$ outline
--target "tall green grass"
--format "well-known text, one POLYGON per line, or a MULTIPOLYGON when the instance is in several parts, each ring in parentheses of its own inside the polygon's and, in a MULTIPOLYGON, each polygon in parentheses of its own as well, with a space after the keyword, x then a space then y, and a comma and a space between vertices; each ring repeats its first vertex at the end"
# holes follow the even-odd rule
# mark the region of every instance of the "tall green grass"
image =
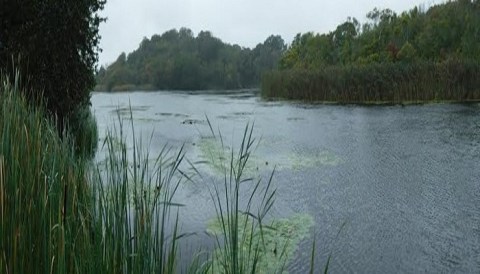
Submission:
POLYGON ((152 162, 148 150, 142 150, 142 145, 134 141, 131 150, 127 149, 122 122, 119 129, 108 132, 104 144, 107 157, 103 164, 97 166, 93 173, 91 182, 95 184, 93 188, 91 227, 91 231, 95 237, 92 241, 92 252, 96 253, 91 264, 96 268, 90 270, 105 273, 175 273, 177 269, 178 247, 178 240, 184 236, 178 233, 178 208, 183 205, 175 202, 174 195, 180 185, 186 178, 179 169, 184 156, 182 148, 173 155, 166 146, 152 162))
POLYGON ((17 81, 12 84, 5 78, 1 78, 0 93, 0 245, 0 273, 65 273, 80 272, 83 265, 79 256, 88 247, 90 238, 87 221, 89 217, 89 187, 86 176, 87 163, 77 158, 69 142, 59 137, 58 132, 41 109, 30 107, 20 93, 18 76, 17 81))
MULTIPOLYGON (((286 267, 287 258, 285 252, 286 246, 279 246, 276 261, 284 262, 276 265, 273 261, 273 267, 268 267, 270 258, 266 257, 267 245, 265 241, 265 230, 275 230, 276 228, 270 225, 270 220, 266 220, 269 212, 273 205, 276 191, 272 185, 273 171, 267 182, 262 182, 262 178, 245 177, 247 164, 257 143, 253 135, 253 126, 246 125, 238 151, 230 150, 229 162, 222 163, 223 177, 223 184, 215 184, 209 189, 214 204, 217 217, 215 221, 218 229, 214 234, 217 248, 212 257, 210 273, 261 273, 266 272, 281 273, 286 267)), ((222 151, 226 151, 220 131, 216 136, 208 119, 207 120, 214 138, 218 138, 222 146, 222 151)))
MULTIPOLYGON (((147 148, 135 134, 132 121, 132 146, 127 148, 124 130, 125 126, 121 119, 117 126, 107 133, 102 149, 106 158, 99 164, 95 164, 84 154, 78 152, 71 134, 65 133, 61 138, 53 123, 42 109, 30 106, 22 96, 18 82, 12 83, 2 77, 0 88, 0 273, 181 273, 180 261, 184 264, 179 248, 186 235, 180 231, 180 209, 183 205, 174 196, 183 182, 195 178, 182 169, 185 156, 183 148, 175 151, 166 146, 153 160, 147 148)), ((215 235, 215 249, 207 251, 209 255, 205 258, 197 257, 189 269, 191 273, 256 273, 268 259, 263 255, 268 247, 263 236, 276 228, 266 225, 267 216, 273 204, 275 192, 272 185, 272 175, 266 182, 245 177, 244 170, 251 154, 254 142, 253 127, 247 126, 237 155, 231 150, 231 159, 225 164, 223 184, 214 184, 210 189, 222 233, 215 235), (247 194, 247 202, 240 198, 247 194)), ((278 246, 279 263, 275 266, 275 272, 282 272, 288 262, 283 257, 285 246, 278 246)), ((201 171, 192 166, 196 174, 201 175, 201 171)))
POLYGON ((438 63, 425 61, 412 63, 389 63, 357 64, 341 66, 329 66, 316 70, 285 70, 273 71, 265 74, 262 80, 262 96, 269 98, 278 98, 345 103, 417 103, 435 101, 455 101, 459 102, 480 100, 480 65, 477 61, 453 59, 438 63))
POLYGON ((98 141, 98 130, 96 120, 89 106, 79 107, 72 113, 68 120, 68 131, 70 134, 70 139, 74 142, 75 150, 78 155, 83 158, 92 159, 95 155, 97 149, 98 141))
POLYGON ((129 156, 122 130, 108 133, 104 144, 107 158, 102 165, 95 166, 75 150, 74 141, 68 140, 70 133, 60 138, 52 122, 46 119, 47 115, 37 108, 30 107, 20 94, 19 87, 3 80, 1 90, 1 107, 0 134, 1 138, 0 155, 0 232, 1 236, 0 273, 175 273, 177 265, 177 244, 182 235, 178 234, 178 204, 174 204, 173 197, 183 178, 178 168, 184 156, 183 149, 173 156, 166 148, 157 157, 152 165, 148 155, 134 144, 129 156), (122 140, 118 148, 118 139, 122 140))

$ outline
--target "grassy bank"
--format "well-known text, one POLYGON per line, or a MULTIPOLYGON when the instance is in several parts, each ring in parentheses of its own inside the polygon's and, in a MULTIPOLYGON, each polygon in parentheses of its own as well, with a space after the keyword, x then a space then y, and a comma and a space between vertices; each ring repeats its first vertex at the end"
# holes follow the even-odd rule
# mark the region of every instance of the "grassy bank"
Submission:
MULTIPOLYGON (((183 264, 190 259, 181 258, 181 242, 187 240, 187 236, 179 229, 181 201, 175 200, 175 194, 183 182, 201 178, 202 174, 194 167, 182 171, 185 154, 183 150, 175 151, 166 148, 157 155, 152 156, 136 141, 127 149, 122 121, 106 135, 103 147, 107 159, 99 164, 94 164, 83 154, 76 151, 75 140, 71 140, 68 133, 61 139, 54 125, 41 109, 29 106, 20 93, 19 86, 3 79, 0 88, 0 247, 0 273, 180 273, 180 260, 183 264)), ((247 127, 238 153, 231 151, 231 159, 224 163, 224 174, 220 184, 208 184, 213 202, 212 209, 218 214, 214 222, 219 225, 213 234, 214 248, 204 255, 193 259, 188 270, 192 273, 231 273, 280 272, 284 270, 293 251, 289 244, 295 236, 282 233, 283 229, 294 230, 284 221, 276 222, 267 216, 273 204, 275 192, 272 185, 272 176, 266 181, 249 179, 244 176, 244 170, 255 142, 251 127, 247 127), (273 264, 266 252, 271 249, 272 239, 282 244, 273 264), (249 198, 246 204, 238 198, 247 193, 249 198)))
POLYGON ((438 63, 433 62, 365 64, 361 65, 330 66, 317 70, 282 70, 269 72, 264 75, 262 81, 262 96, 266 98, 276 98, 343 103, 372 103, 392 104, 448 101, 458 102, 475 101, 480 100, 480 63, 472 61, 452 60, 438 63))

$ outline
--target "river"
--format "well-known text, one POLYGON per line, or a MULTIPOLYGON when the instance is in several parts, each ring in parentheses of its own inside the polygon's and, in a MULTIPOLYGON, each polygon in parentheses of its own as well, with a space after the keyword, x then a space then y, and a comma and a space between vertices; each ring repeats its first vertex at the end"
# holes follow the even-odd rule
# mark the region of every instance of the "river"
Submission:
MULTIPOLYGON (((275 205, 271 214, 277 218, 286 218, 298 213, 309 214, 315 223, 308 237, 302 240, 288 269, 292 273, 308 273, 313 234, 316 240, 316 273, 320 272, 330 253, 332 257, 329 269, 333 273, 417 273, 421 272, 438 273, 453 272, 480 273, 480 104, 442 104, 402 106, 346 106, 311 104, 298 102, 264 101, 253 91, 227 93, 184 93, 162 92, 92 93, 92 103, 101 135, 116 121, 118 114, 127 119, 130 105, 137 136, 152 137, 149 153, 153 155, 166 144, 178 147, 185 145, 187 156, 194 160, 199 159, 207 146, 204 137, 211 134, 206 116, 210 121, 215 132, 220 131, 227 144, 235 147, 247 123, 254 123, 254 134, 260 142, 252 161, 261 174, 266 175, 275 167, 274 182, 277 189, 275 205)), ((202 233, 206 228, 206 222, 214 216, 212 203, 206 186, 187 183, 176 197, 187 205, 181 213, 182 231, 202 233)), ((207 240, 202 236, 190 241, 192 248, 200 246, 207 240)))

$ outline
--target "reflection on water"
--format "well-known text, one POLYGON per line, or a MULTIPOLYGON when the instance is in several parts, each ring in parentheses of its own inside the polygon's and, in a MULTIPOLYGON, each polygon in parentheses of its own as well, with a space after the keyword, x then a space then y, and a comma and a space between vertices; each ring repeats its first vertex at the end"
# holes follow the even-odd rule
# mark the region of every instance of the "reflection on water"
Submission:
MULTIPOLYGON (((263 101, 253 93, 201 93, 138 92, 134 93, 93 93, 92 101, 101 134, 109 127, 119 114, 123 117, 130 116, 130 101, 136 134, 151 141, 150 155, 155 155, 166 143, 178 147, 184 144, 191 162, 200 162, 209 154, 224 153, 212 139, 212 133, 206 119, 210 120, 215 134, 221 133, 225 149, 237 148, 247 122, 255 123, 255 134, 260 142, 251 161, 251 173, 255 176, 268 174, 275 166, 277 171, 274 180, 278 189, 274 214, 277 218, 291 217, 298 213, 304 213, 314 217, 317 248, 315 265, 319 274, 330 252, 332 256, 330 267, 331 272, 373 272, 380 273, 403 272, 413 273, 424 272, 480 272, 480 105, 433 105, 398 107, 394 106, 378 107, 313 105, 297 103, 263 101), (342 224, 346 225, 336 238, 342 224)), ((186 207, 182 212, 183 230, 189 232, 203 232, 207 230, 207 222, 215 216, 207 188, 200 184, 186 184, 176 198, 185 201, 186 207)), ((302 240, 289 269, 293 273, 308 273, 312 238, 302 240)), ((193 250, 203 245, 206 237, 188 241, 193 250)), ((209 176, 216 176, 215 166, 206 166, 212 170, 209 176)))

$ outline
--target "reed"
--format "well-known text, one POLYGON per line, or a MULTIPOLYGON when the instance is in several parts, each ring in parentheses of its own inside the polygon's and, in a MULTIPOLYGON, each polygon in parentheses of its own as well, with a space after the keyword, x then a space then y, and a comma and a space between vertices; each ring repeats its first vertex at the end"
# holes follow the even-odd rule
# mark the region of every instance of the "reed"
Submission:
MULTIPOLYGON (((179 228, 181 203, 175 200, 175 194, 183 182, 194 178, 181 169, 185 154, 183 148, 175 151, 165 146, 152 162, 148 149, 135 134, 133 119, 130 125, 133 143, 127 148, 124 130, 129 125, 124 125, 122 120, 108 132, 100 152, 106 159, 95 165, 85 154, 77 153, 72 135, 67 133, 60 137, 54 123, 42 109, 28 105, 17 82, 12 84, 5 78, 1 78, 0 97, 0 273, 179 273, 180 243, 186 236, 179 228)), ((245 130, 238 154, 231 150, 231 157, 224 165, 225 174, 223 184, 213 183, 210 190, 222 232, 215 236, 215 251, 208 251, 208 260, 197 256, 189 269, 190 273, 256 273, 267 260, 264 255, 267 246, 264 241, 265 232, 276 229, 267 225, 268 214, 274 202, 275 191, 272 184, 273 172, 266 183, 259 179, 246 178, 244 171, 254 146, 253 127, 247 126, 245 130), (247 195, 247 202, 241 199, 241 195, 247 195)), ((280 246, 278 250, 279 263, 275 266, 275 272, 281 272, 286 266, 287 261, 283 254, 286 247, 280 246)), ((197 174, 202 173, 193 167, 197 174)))
POLYGON ((430 62, 426 61, 411 63, 398 62, 392 63, 356 64, 341 66, 330 66, 315 70, 283 70, 273 71, 265 74, 262 80, 262 96, 268 98, 277 98, 344 103, 385 103, 392 104, 429 102, 434 101, 448 101, 463 102, 480 100, 480 65, 477 61, 452 59, 442 62, 430 62))
POLYGON ((133 136, 133 147, 128 150, 123 130, 124 124, 120 121, 119 128, 108 132, 104 144, 106 151, 106 160, 93 171, 91 182, 95 182, 91 204, 93 208, 90 229, 94 236, 92 240, 92 252, 97 254, 93 258, 91 271, 99 271, 103 273, 173 273, 177 272, 178 242, 185 235, 179 233, 178 224, 178 208, 182 206, 174 200, 175 193, 185 177, 180 172, 179 168, 184 156, 183 148, 174 154, 166 147, 156 156, 155 161, 151 162, 148 150, 142 149, 142 144, 133 136))
MULTIPOLYGON (((238 151, 230 150, 229 161, 222 163, 223 177, 221 184, 214 183, 210 188, 210 193, 215 207, 217 227, 220 227, 218 233, 214 233, 216 250, 211 258, 209 273, 227 273, 231 274, 242 273, 262 273, 266 272, 281 273, 286 266, 287 258, 285 251, 287 246, 279 246, 276 261, 281 262, 267 268, 269 258, 265 257, 267 246, 264 235, 267 230, 275 230, 267 218, 274 203, 275 193, 272 182, 274 171, 265 183, 261 178, 249 177, 245 175, 247 164, 255 147, 257 146, 257 142, 253 136, 253 126, 246 124, 238 151)), ((225 151, 224 142, 220 131, 216 136, 211 126, 210 122, 207 118, 212 134, 222 146, 222 151, 225 151)))
POLYGON ((60 273, 75 272, 76 265, 80 264, 77 251, 81 250, 88 241, 88 235, 82 232, 86 226, 82 217, 88 215, 87 201, 89 188, 86 178, 86 162, 77 159, 69 142, 61 139, 52 123, 41 109, 30 107, 20 93, 19 77, 13 84, 2 76, 0 88, 0 163, 0 198, 1 217, 0 222, 0 272, 5 273, 60 273))
POLYGON ((183 149, 174 155, 166 148, 159 154, 152 165, 149 156, 134 143, 132 154, 128 155, 122 130, 109 132, 104 145, 107 157, 103 164, 96 166, 83 155, 76 152, 74 142, 69 139, 71 135, 66 133, 61 139, 54 124, 41 109, 29 106, 22 96, 18 86, 10 84, 5 78, 0 89, 1 114, 0 125, 0 236, 0 273, 176 273, 178 240, 183 237, 178 231, 178 213, 176 209, 182 205, 174 203, 173 197, 183 178, 178 168, 184 156, 183 149), (122 140, 119 150, 118 139, 122 140))
POLYGON ((76 109, 68 120, 68 132, 71 134, 69 139, 73 141, 76 153, 80 157, 88 159, 92 159, 95 155, 97 149, 98 143, 98 132, 96 120, 89 106, 87 105, 76 109))

